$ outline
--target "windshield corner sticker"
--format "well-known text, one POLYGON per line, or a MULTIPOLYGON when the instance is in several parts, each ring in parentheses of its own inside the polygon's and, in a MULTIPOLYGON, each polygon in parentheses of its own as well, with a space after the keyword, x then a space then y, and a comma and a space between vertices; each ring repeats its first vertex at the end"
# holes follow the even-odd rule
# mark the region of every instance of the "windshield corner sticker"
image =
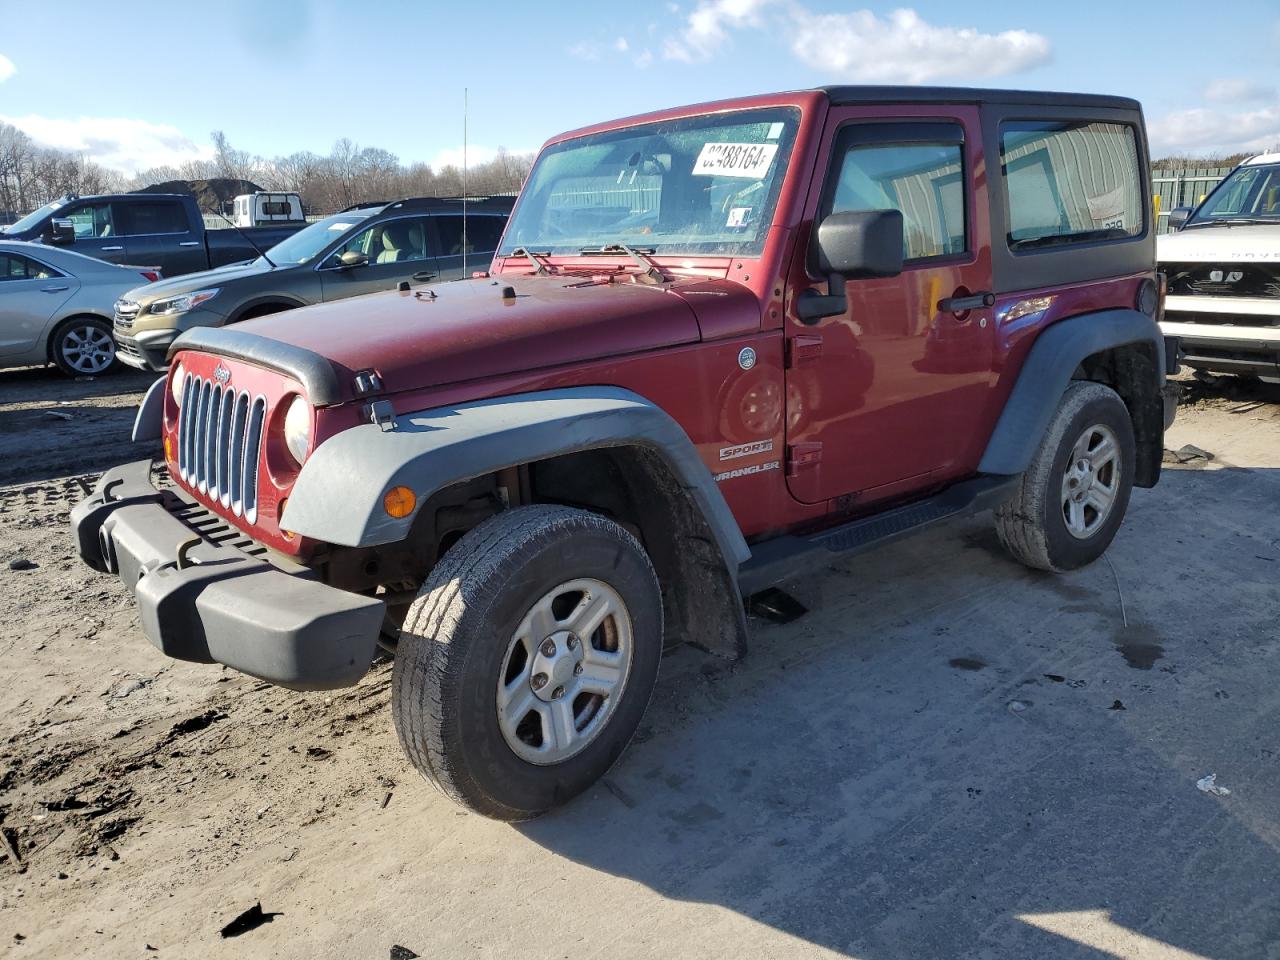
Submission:
POLYGON ((738 468, 722 472, 714 475, 713 480, 718 483, 723 481, 780 469, 780 461, 777 460, 738 468))
POLYGON ((692 175, 721 176, 749 179, 761 179, 767 174, 778 148, 778 143, 760 144, 714 142, 704 144, 694 164, 692 175))
POLYGON ((719 461, 725 461, 772 452, 773 448, 773 439, 748 442, 747 443, 721 448, 719 452, 719 461))
POLYGON ((771 140, 777 140, 782 134, 784 127, 784 122, 772 122, 766 135, 766 139, 771 140))
POLYGON ((726 223, 727 227, 731 228, 747 226, 751 221, 752 207, 733 207, 729 211, 726 223))

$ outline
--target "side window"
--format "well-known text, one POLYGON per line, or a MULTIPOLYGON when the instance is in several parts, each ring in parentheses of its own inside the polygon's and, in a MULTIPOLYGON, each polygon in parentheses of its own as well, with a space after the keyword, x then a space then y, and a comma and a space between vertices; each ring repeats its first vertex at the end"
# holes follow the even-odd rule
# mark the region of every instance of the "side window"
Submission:
MULTIPOLYGON (((434 217, 440 247, 439 256, 457 256, 464 253, 463 236, 463 218, 459 215, 445 214, 434 217)), ((475 242, 473 218, 467 217, 467 242, 465 251, 468 255, 476 249, 475 242)))
POLYGON ((7 254, 0 254, 0 281, 17 280, 27 279, 25 258, 17 255, 7 254))
POLYGON ((149 201, 116 204, 117 221, 117 236, 139 236, 184 233, 190 231, 182 204, 172 201, 149 201))
POLYGON ((835 148, 836 178, 830 202, 830 212, 887 209, 901 210, 904 222, 904 258, 909 261, 960 254, 966 251, 966 219, 962 132, 958 126, 928 124, 930 133, 942 127, 953 133, 938 141, 886 142, 875 137, 874 125, 846 127, 835 148))
POLYGON ((68 213, 57 215, 73 221, 76 239, 102 238, 118 236, 113 223, 111 203, 105 202, 81 204, 68 213))
POLYGON ((39 262, 17 254, 0 254, 0 281, 32 279, 41 280, 62 276, 59 272, 39 262))
POLYGON ((361 231, 336 251, 336 257, 351 251, 365 254, 371 264, 384 264, 425 260, 428 256, 425 222, 420 218, 401 218, 380 223, 361 231))
MULTIPOLYGON (((497 249, 506 221, 504 217, 480 214, 467 217, 467 254, 478 252, 488 254, 497 249)), ((436 218, 443 245, 447 251, 457 245, 461 253, 461 216, 447 216, 436 218), (447 244, 443 243, 448 232, 452 238, 453 225, 446 226, 447 221, 456 221, 457 236, 447 244)))
POLYGON ((1072 121, 1019 121, 1002 124, 1000 141, 1001 159, 1007 197, 1009 224, 1007 242, 1014 251, 1050 245, 1125 239, 1143 234, 1145 227, 1142 184, 1134 129, 1124 124, 1072 121))

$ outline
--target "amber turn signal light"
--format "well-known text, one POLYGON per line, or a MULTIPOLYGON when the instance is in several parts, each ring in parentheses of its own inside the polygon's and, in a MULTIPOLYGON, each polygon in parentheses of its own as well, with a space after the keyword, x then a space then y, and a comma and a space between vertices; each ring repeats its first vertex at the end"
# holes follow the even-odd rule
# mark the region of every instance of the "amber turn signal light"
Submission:
POLYGON ((403 486, 398 486, 390 489, 384 496, 383 502, 385 510, 389 516, 398 519, 406 517, 412 513, 416 505, 416 496, 412 490, 403 486))

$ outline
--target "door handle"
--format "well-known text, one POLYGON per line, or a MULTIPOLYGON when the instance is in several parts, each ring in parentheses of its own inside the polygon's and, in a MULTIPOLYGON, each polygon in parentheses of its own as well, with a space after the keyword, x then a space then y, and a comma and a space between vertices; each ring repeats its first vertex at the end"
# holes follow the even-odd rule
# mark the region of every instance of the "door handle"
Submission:
POLYGON ((178 243, 180 247, 195 247, 201 245, 201 241, 186 241, 178 243))
POLYGON ((987 308, 994 306, 996 299, 994 294, 990 292, 980 292, 969 296, 959 297, 950 297, 940 300, 937 305, 938 313, 960 313, 976 309, 987 308))
POLYGON ((412 274, 412 279, 419 282, 424 282, 435 278, 438 274, 428 271, 420 271, 412 274))
POLYGON ((101 248, 102 252, 118 252, 124 250, 124 246, 105 246, 101 248))
POLYGON ((65 285, 53 286, 41 288, 41 292, 50 293, 54 293, 66 291, 69 287, 65 285))

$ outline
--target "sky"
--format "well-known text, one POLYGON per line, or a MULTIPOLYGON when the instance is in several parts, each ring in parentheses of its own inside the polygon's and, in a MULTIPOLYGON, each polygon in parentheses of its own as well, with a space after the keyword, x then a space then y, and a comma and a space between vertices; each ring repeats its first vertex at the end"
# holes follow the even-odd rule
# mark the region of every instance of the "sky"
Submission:
POLYGON ((235 147, 268 157, 307 150, 326 155, 338 137, 390 150, 406 162, 459 163, 463 141, 463 99, 467 89, 469 159, 484 160, 499 146, 523 153, 563 130, 668 106, 838 82, 978 85, 1124 94, 1143 101, 1155 156, 1261 150, 1280 143, 1280 0, 1231 0, 1217 5, 1166 0, 1076 0, 1070 3, 920 0, 907 6, 852 0, 640 0, 613 3, 537 0, 470 2, 239 0, 173 3, 0 0, 0 120, 16 125, 42 144, 72 149, 124 173, 211 156, 210 133, 222 129, 235 147))

